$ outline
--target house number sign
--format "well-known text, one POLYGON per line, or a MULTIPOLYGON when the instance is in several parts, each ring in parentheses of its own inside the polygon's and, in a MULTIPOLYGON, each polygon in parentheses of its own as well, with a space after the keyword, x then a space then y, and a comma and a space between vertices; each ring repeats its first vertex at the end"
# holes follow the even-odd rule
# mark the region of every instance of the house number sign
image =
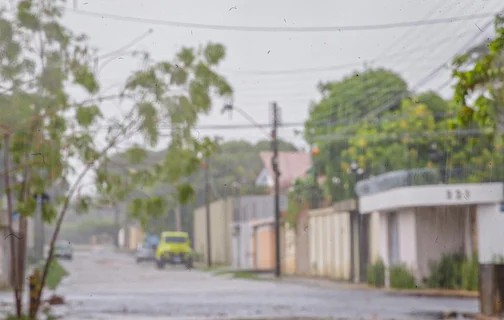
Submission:
POLYGON ((463 199, 468 200, 470 197, 470 191, 467 189, 463 190, 459 189, 455 189, 451 190, 446 190, 446 199, 450 199, 461 200, 463 199))

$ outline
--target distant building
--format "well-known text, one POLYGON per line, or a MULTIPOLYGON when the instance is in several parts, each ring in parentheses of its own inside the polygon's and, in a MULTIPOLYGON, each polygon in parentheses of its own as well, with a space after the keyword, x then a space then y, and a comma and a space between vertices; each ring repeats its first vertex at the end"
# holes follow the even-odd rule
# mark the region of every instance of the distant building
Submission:
MULTIPOLYGON (((295 179, 300 178, 305 176, 307 171, 312 167, 311 155, 307 152, 278 152, 278 157, 280 174, 280 189, 283 194, 290 188, 295 179)), ((272 163, 273 152, 261 152, 260 155, 263 165, 263 169, 258 176, 256 180, 256 185, 268 187, 272 192, 274 185, 274 175, 272 163)))

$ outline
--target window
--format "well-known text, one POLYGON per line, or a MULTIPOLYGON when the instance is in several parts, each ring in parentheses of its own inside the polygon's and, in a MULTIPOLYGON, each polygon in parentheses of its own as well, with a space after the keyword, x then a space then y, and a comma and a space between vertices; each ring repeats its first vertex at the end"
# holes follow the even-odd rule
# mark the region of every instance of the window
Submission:
POLYGON ((164 239, 166 243, 185 243, 187 240, 187 238, 183 237, 165 237, 165 239, 164 239))

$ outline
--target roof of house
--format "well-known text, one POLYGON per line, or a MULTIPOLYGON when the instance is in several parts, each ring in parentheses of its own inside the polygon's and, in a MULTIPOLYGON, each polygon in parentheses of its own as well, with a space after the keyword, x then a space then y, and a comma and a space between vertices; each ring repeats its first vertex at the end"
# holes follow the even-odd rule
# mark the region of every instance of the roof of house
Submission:
MULTIPOLYGON (((311 161, 311 155, 306 152, 279 152, 279 162, 278 162, 280 173, 280 188, 283 189, 289 187, 293 181, 297 178, 304 176, 307 170, 312 166, 311 161)), ((274 176, 271 160, 274 152, 261 152, 260 157, 262 161, 270 176, 274 176)))

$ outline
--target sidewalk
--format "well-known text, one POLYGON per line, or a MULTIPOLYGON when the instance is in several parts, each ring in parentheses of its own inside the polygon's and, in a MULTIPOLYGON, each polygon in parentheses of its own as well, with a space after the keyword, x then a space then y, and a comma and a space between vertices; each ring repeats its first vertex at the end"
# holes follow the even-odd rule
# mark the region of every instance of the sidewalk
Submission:
POLYGON ((404 290, 380 288, 372 287, 364 283, 353 283, 329 279, 306 277, 290 276, 292 275, 284 276, 279 280, 274 279, 273 277, 268 275, 269 279, 289 283, 305 285, 331 289, 332 288, 336 289, 357 290, 372 290, 385 292, 394 295, 405 295, 423 297, 447 297, 460 298, 477 299, 479 296, 479 292, 475 291, 440 289, 422 289, 424 288, 404 290))

